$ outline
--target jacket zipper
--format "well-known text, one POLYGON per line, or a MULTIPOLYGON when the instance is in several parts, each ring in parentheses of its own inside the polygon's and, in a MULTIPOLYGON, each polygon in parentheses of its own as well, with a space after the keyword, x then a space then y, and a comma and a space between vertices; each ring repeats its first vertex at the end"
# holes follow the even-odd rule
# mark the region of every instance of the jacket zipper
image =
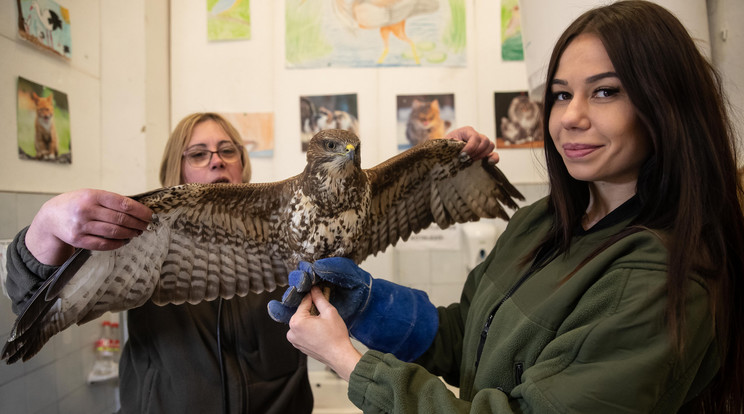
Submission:
POLYGON ((516 385, 520 385, 522 381, 521 378, 524 371, 524 363, 520 362, 519 362, 515 364, 515 383, 516 385))
POLYGON ((509 299, 522 284, 536 271, 541 268, 549 262, 555 254, 556 250, 555 246, 547 247, 543 246, 537 253, 531 265, 525 273, 509 290, 505 295, 497 304, 490 313, 485 323, 480 336, 480 340, 476 355, 475 366, 476 370, 477 370, 485 342, 492 322, 496 312, 505 301, 509 299))
POLYGON ((534 269, 530 268, 510 289, 505 295, 497 304, 490 313, 485 323, 480 335, 480 341, 477 350, 475 363, 475 367, 477 370, 485 342, 487 338, 490 327, 496 312, 505 301, 509 299, 520 286, 534 273, 534 269))
POLYGON ((232 331, 231 334, 233 345, 233 352, 236 359, 237 369, 239 376, 238 380, 240 385, 238 389, 241 390, 238 397, 240 412, 247 412, 248 403, 247 399, 249 399, 246 375, 239 357, 238 347, 239 343, 237 324, 235 317, 236 312, 234 308, 236 305, 235 301, 226 300, 225 302, 229 311, 224 326, 232 331))

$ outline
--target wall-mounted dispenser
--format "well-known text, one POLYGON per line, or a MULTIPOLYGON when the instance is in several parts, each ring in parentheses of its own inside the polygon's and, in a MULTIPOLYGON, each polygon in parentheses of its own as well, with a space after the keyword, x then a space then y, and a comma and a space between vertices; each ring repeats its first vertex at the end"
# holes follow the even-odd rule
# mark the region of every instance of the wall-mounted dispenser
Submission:
POLYGON ((476 266, 483 261, 493 248, 498 237, 502 231, 493 220, 483 220, 477 222, 463 223, 460 225, 463 233, 463 249, 466 267, 469 272, 476 266))

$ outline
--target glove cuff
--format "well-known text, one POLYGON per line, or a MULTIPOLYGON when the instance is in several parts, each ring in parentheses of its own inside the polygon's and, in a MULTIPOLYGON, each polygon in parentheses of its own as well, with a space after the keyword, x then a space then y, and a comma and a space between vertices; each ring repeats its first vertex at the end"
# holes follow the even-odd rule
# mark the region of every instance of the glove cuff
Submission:
POLYGON ((415 360, 427 350, 431 345, 437 332, 439 323, 438 313, 435 306, 430 302, 426 293, 420 290, 404 287, 383 279, 373 279, 370 290, 370 296, 364 308, 360 310, 349 329, 351 335, 371 349, 393 354, 399 359, 407 362, 415 360))

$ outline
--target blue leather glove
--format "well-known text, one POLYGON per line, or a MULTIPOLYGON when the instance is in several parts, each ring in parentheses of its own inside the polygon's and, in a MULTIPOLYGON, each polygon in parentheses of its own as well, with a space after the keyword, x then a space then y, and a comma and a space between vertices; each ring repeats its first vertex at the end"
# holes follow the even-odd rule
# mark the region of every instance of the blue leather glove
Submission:
POLYGON ((383 279, 373 279, 370 274, 360 268, 350 259, 339 257, 320 259, 314 263, 300 262, 297 269, 289 274, 289 286, 283 295, 282 302, 272 300, 268 305, 269 315, 276 321, 287 323, 294 314, 303 297, 308 293, 313 285, 331 283, 332 287, 330 301, 347 325, 351 335, 369 348, 393 354, 402 361, 413 361, 425 352, 432 343, 437 332, 439 322, 437 310, 429 300, 425 292, 395 284, 383 279))

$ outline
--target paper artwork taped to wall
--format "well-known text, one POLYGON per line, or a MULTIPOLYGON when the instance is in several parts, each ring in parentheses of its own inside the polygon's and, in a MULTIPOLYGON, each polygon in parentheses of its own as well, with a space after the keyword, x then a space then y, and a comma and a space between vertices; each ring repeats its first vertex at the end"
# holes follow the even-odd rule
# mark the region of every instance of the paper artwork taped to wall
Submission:
POLYGON ((310 140, 317 132, 327 129, 342 129, 350 131, 359 136, 359 121, 357 105, 357 94, 342 94, 340 95, 300 96, 300 125, 301 147, 303 152, 307 152, 307 147, 310 140))
POLYGON ((207 19, 208 41, 251 39, 251 23, 250 0, 207 0, 207 19))
POLYGON ((18 9, 18 28, 20 36, 39 47, 52 52, 67 59, 71 59, 71 39, 70 16, 68 9, 51 0, 16 0, 18 9))
POLYGON ((34 160, 64 164, 71 164, 72 160, 71 147, 70 118, 67 94, 20 77, 18 77, 17 100, 18 150, 20 159, 34 160))
POLYGON ((244 144, 251 158, 272 158, 274 149, 274 117, 273 113, 221 113, 221 115, 231 123, 241 135, 244 144))
POLYGON ((403 151, 415 145, 430 139, 443 138, 447 132, 454 128, 455 122, 454 94, 443 94, 439 95, 397 95, 397 134, 398 150, 403 151))
POLYGON ((515 148, 543 147, 543 129, 542 102, 530 100, 526 91, 495 93, 494 98, 495 117, 497 130, 497 147, 502 149, 515 148))
POLYGON ((466 65, 465 0, 388 0, 383 2, 366 0, 285 0, 286 64, 288 68, 365 67, 408 66, 460 67, 466 65))
POLYGON ((524 56, 522 38, 520 12, 518 0, 502 0, 501 5, 501 19, 502 61, 524 61, 524 56))

